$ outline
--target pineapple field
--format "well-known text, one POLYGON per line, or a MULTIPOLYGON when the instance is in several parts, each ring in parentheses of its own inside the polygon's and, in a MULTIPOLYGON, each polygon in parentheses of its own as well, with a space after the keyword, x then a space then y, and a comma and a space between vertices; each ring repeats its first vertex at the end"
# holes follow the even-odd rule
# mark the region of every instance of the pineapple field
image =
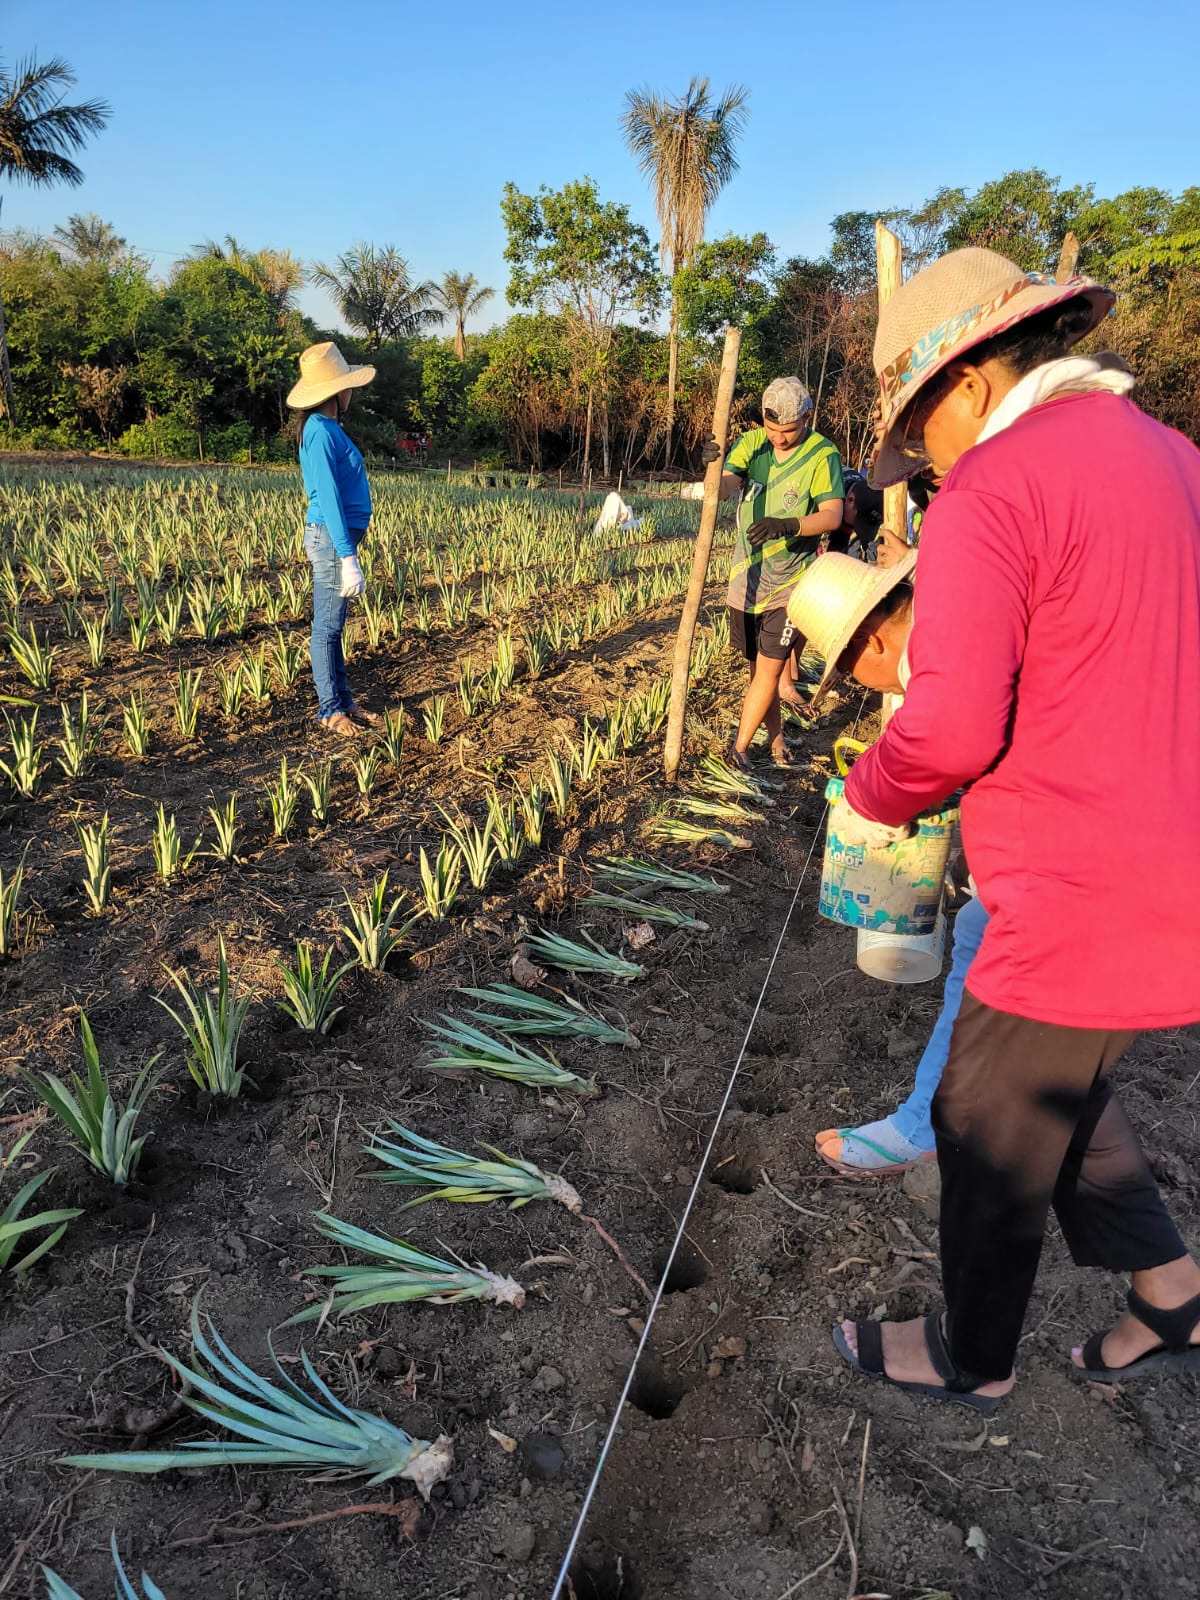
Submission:
MULTIPOLYGON (((637 497, 640 527, 591 532, 597 506, 518 479, 499 485, 413 473, 374 480, 375 512, 345 641, 353 690, 380 720, 347 743, 318 728, 307 656, 310 583, 296 474, 30 462, 0 467, 0 1596, 134 1595, 249 1600, 586 1600, 1178 1596, 1199 1593, 1190 1562, 1198 1460, 1178 1380, 1124 1390, 1070 1379, 1068 1348, 1114 1313, 1116 1286, 1070 1269, 1060 1240, 1049 1242, 1013 1399, 988 1423, 856 1382, 835 1355, 828 1330, 845 1313, 915 1315, 937 1301, 936 1199, 929 1182, 866 1186, 821 1168, 815 1131, 885 1113, 903 1093, 940 1003, 940 986, 884 987, 856 969, 851 936, 815 916, 824 793, 836 736, 871 731, 873 711, 858 692, 797 733, 806 761, 748 779, 723 761, 745 667, 730 656, 719 555, 693 657, 687 748, 679 785, 661 780, 671 657, 697 514, 680 499, 637 497)), ((1185 1232, 1196 1223, 1196 1030, 1143 1036, 1124 1093, 1185 1232)))

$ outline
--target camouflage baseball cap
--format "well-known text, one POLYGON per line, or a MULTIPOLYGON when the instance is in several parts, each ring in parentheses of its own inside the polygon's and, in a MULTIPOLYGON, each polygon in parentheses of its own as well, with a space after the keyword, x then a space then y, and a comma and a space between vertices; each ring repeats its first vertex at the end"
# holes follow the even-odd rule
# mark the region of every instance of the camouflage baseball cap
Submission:
POLYGON ((812 399, 805 385, 795 376, 775 378, 767 387, 762 396, 762 407, 764 419, 786 426, 798 423, 812 408, 812 399))

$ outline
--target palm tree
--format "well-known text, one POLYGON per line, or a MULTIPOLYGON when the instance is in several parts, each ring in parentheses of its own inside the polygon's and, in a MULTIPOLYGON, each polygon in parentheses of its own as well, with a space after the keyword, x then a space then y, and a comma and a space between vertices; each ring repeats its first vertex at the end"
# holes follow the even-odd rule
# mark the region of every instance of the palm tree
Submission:
POLYGON ((409 337, 442 320, 442 314, 434 304, 437 288, 430 282, 412 283, 407 262, 392 246, 379 247, 360 242, 338 258, 334 268, 322 263, 313 264, 309 281, 329 291, 343 319, 351 329, 363 333, 368 350, 377 350, 383 341, 409 337))
POLYGON ((670 465, 677 373, 679 308, 674 278, 703 240, 706 216, 718 194, 739 166, 733 149, 747 119, 747 90, 732 86, 715 105, 710 100, 708 79, 693 77, 684 96, 674 101, 648 90, 628 91, 622 123, 626 144, 653 185, 655 208, 662 232, 661 257, 664 267, 670 262, 672 289, 669 335, 669 363, 665 461, 670 465))
MULTIPOLYGON (((77 81, 69 66, 58 57, 42 63, 27 57, 12 75, 0 69, 0 176, 38 186, 61 182, 78 187, 84 175, 70 155, 83 147, 89 137, 103 130, 111 110, 104 100, 91 100, 74 106, 62 104, 62 96, 77 81)), ((8 420, 13 427, 16 421, 2 300, 0 296, 0 371, 8 420)))
POLYGON ((467 317, 479 310, 495 293, 491 288, 478 286, 478 281, 473 274, 461 275, 455 272, 446 272, 441 285, 436 291, 437 302, 444 308, 445 314, 455 319, 455 355, 461 363, 465 358, 465 324, 467 317))
POLYGON ((224 245, 208 239, 194 249, 194 256, 209 257, 225 261, 257 288, 271 301, 281 321, 295 308, 295 294, 304 281, 304 265, 288 250, 265 248, 255 251, 245 250, 233 235, 226 235, 224 245))
POLYGON ((94 212, 72 214, 65 224, 54 229, 52 238, 65 248, 72 258, 81 262, 98 262, 110 265, 122 258, 127 253, 127 241, 116 233, 115 229, 94 212))

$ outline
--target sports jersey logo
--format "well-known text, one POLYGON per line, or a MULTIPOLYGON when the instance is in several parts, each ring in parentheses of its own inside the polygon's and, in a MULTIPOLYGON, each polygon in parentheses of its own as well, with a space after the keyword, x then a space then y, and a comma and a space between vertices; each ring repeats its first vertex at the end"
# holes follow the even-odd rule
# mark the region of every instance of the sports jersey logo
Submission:
POLYGON ((793 489, 789 489, 782 495, 782 507, 786 510, 792 510, 799 502, 799 495, 797 491, 793 489))

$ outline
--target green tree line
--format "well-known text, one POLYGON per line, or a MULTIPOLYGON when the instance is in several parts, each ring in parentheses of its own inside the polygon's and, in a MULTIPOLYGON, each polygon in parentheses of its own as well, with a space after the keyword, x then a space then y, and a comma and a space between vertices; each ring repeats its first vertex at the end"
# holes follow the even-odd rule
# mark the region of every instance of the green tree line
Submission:
POLYGON ((796 372, 816 396, 818 424, 854 463, 864 458, 875 391, 870 362, 875 319, 873 223, 878 214, 901 234, 908 272, 956 245, 981 244, 1003 251, 1029 270, 1052 272, 1067 229, 1081 240, 1080 270, 1114 284, 1120 296, 1116 312, 1092 339, 1127 356, 1139 377, 1141 402, 1165 421, 1200 439, 1200 190, 1133 189, 1110 199, 1033 170, 1006 174, 974 191, 943 189, 916 209, 846 211, 832 220, 830 248, 820 258, 779 261, 765 236, 690 243, 685 261, 669 248, 670 277, 659 272, 651 240, 623 205, 601 199, 590 179, 528 196, 508 185, 502 201, 512 316, 486 333, 467 329, 491 292, 471 275, 448 273, 440 285, 415 282, 396 248, 360 242, 331 264, 303 265, 284 248, 247 249, 233 239, 203 245, 161 277, 100 218, 74 215, 48 239, 9 233, 0 242, 0 277, 19 427, 0 426, 0 442, 14 448, 107 448, 130 456, 255 460, 289 456, 285 399, 304 345, 335 336, 352 360, 372 359, 381 375, 354 410, 355 434, 375 453, 395 454, 399 434, 431 434, 435 454, 544 469, 588 463, 607 476, 662 469, 673 432, 675 461, 684 462, 709 430, 723 322, 732 315, 747 323, 738 398, 741 419, 754 415, 757 395, 772 374, 796 372), (351 335, 319 328, 296 308, 304 277, 325 287, 351 335))

